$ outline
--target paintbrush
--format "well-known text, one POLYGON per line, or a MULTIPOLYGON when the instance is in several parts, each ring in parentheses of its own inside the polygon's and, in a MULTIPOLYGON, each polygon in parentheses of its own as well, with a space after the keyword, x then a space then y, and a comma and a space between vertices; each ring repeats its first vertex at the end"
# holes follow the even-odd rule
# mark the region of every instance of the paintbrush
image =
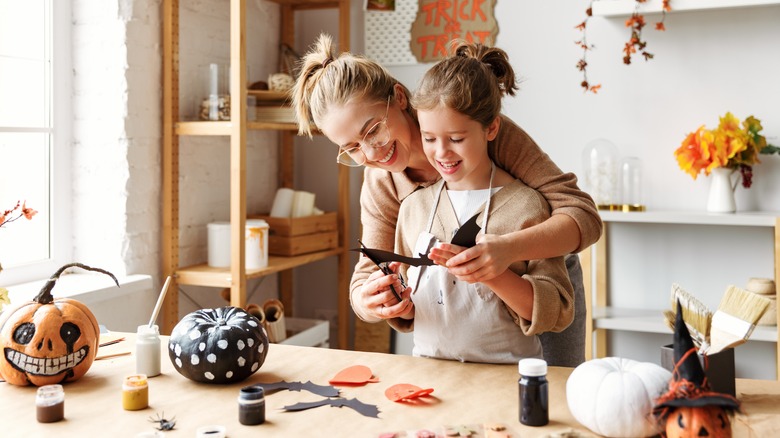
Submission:
POLYGON ((710 334, 710 347, 705 354, 711 355, 716 354, 727 348, 731 348, 746 342, 751 335, 757 322, 766 311, 770 303, 768 299, 763 296, 750 292, 732 285, 730 285, 720 303, 718 309, 713 316, 710 334))
MULTIPOLYGON (((712 311, 694 296, 675 283, 673 283, 671 291, 671 308, 676 310, 678 301, 682 309, 682 315, 694 343, 700 351, 705 350, 709 347, 711 322, 712 318, 712 311)), ((668 310, 664 312, 667 325, 674 331, 676 313, 674 310, 668 310)))

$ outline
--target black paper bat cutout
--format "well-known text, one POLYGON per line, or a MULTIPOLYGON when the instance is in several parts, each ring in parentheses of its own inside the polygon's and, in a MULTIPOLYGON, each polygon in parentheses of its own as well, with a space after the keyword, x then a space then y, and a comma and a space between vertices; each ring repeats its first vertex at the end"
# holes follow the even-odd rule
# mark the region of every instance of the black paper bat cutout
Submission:
POLYGON ((478 212, 468 220, 454 235, 450 243, 463 247, 470 248, 476 245, 476 237, 481 228, 477 223, 477 218, 479 214, 478 212))
MULTIPOLYGON (((360 251, 376 264, 386 274, 390 274, 388 267, 386 272, 384 264, 395 261, 414 266, 429 266, 435 264, 427 256, 427 254, 419 254, 419 257, 409 257, 388 251, 376 249, 367 248, 359 241, 361 248, 351 249, 354 251, 360 251)), ((453 237, 450 243, 460 246, 468 248, 472 247, 476 245, 476 237, 481 228, 477 223, 477 219, 479 212, 472 217, 462 226, 458 230, 453 237)))
POLYGON ((300 391, 305 390, 315 394, 327 397, 339 397, 339 389, 329 385, 318 385, 308 381, 304 383, 296 381, 294 382, 288 382, 283 380, 283 381, 272 383, 259 383, 258 386, 261 386, 266 394, 280 390, 300 391))
POLYGON ((300 411, 327 405, 334 407, 348 407, 365 416, 378 418, 379 411, 377 406, 363 403, 355 398, 347 399, 339 397, 340 398, 328 398, 313 402, 302 402, 292 405, 283 407, 284 410, 289 411, 300 411))

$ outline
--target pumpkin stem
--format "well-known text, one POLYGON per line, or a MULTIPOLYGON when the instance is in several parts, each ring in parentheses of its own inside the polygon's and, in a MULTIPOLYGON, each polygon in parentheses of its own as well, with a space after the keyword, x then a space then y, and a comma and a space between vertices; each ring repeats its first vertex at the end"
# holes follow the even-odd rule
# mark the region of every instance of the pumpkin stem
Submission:
POLYGON ((111 277, 119 287, 118 279, 111 273, 105 270, 99 268, 95 268, 79 263, 69 263, 60 268, 49 278, 44 286, 32 301, 34 301, 40 304, 48 304, 53 302, 52 290, 57 280, 66 269, 73 267, 78 267, 86 270, 98 272, 105 274, 111 277))

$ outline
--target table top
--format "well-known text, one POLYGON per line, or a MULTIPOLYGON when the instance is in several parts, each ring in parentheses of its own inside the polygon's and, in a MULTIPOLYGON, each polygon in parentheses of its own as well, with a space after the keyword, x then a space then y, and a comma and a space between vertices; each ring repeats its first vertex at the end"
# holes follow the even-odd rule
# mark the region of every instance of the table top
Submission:
MULTIPOLYGON (((550 424, 541 428, 527 427, 518 422, 518 371, 516 365, 471 364, 398 355, 272 344, 265 362, 258 371, 243 382, 227 385, 202 384, 189 380, 177 373, 168 359, 167 338, 163 337, 162 375, 149 379, 149 408, 138 411, 122 410, 121 389, 124 377, 135 373, 134 353, 95 361, 85 376, 75 382, 65 384, 65 421, 43 425, 35 420, 35 386, 20 387, 0 382, 0 423, 5 437, 70 436, 95 436, 104 431, 117 431, 117 436, 132 437, 139 433, 154 431, 155 424, 148 421, 149 417, 163 412, 166 418, 176 417, 176 429, 164 433, 165 437, 194 437, 199 426, 224 425, 229 437, 242 437, 260 433, 264 436, 302 437, 321 436, 377 437, 384 433, 422 430, 442 431, 443 426, 501 424, 507 426, 511 436, 534 437, 573 429, 587 436, 593 435, 571 416, 566 402, 565 387, 571 368, 551 367, 548 371, 550 424), (313 382, 324 386, 338 371, 353 365, 366 365, 380 382, 357 386, 340 386, 341 396, 378 406, 379 418, 366 417, 349 408, 324 406, 297 412, 285 412, 282 407, 300 402, 317 401, 323 397, 304 391, 278 391, 266 395, 266 423, 254 427, 239 424, 237 399, 240 388, 251 384, 287 381, 313 382), (385 397, 384 392, 390 385, 408 383, 424 388, 435 388, 432 395, 415 403, 396 403, 385 397)), ((743 404, 743 411, 733 423, 736 436, 770 436, 780 436, 780 382, 737 379, 737 393, 743 404)), ((134 334, 122 334, 127 340, 100 350, 98 357, 115 351, 134 352, 134 334)))

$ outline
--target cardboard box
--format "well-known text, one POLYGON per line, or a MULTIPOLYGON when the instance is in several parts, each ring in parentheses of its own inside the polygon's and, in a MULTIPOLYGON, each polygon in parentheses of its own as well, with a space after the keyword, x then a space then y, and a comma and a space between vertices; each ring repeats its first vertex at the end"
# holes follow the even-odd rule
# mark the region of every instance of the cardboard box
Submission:
MULTIPOLYGON (((729 348, 716 354, 706 356, 707 361, 705 366, 705 357, 699 354, 697 355, 713 391, 736 396, 735 387, 735 357, 733 348, 729 348)), ((673 372, 675 366, 673 345, 669 344, 661 347, 661 366, 669 371, 673 372)))
POLYGON ((294 256, 338 247, 337 212, 328 212, 323 214, 296 218, 289 218, 271 217, 266 215, 254 216, 252 217, 266 220, 269 225, 269 254, 281 256, 294 256))
POLYGON ((287 338, 278 343, 288 345, 305 346, 329 348, 329 322, 322 320, 295 318, 286 318, 287 338))

